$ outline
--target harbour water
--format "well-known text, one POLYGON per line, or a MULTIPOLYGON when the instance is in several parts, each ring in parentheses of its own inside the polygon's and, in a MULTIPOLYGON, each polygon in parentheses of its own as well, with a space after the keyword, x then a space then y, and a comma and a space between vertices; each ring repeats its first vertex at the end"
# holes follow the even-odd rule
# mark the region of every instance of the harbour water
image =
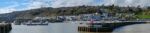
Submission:
POLYGON ((136 25, 131 25, 122 27, 114 30, 115 31, 111 33, 149 33, 150 31, 150 24, 134 24, 136 25))
MULTIPOLYGON (((45 25, 44 27, 44 25, 40 26, 34 26, 20 25, 14 25, 12 24, 13 29, 12 30, 10 33, 99 33, 97 32, 81 32, 80 30, 80 32, 76 29, 78 29, 78 24, 74 23, 49 23, 49 25, 45 25)), ((148 33, 150 30, 150 26, 149 28, 150 24, 134 24, 136 25, 131 25, 123 27, 116 29, 112 32, 107 32, 110 33, 148 33)))
POLYGON ((40 26, 34 26, 20 25, 14 25, 12 24, 13 29, 12 30, 10 33, 79 33, 77 29, 77 24, 73 23, 49 23, 49 25, 45 25, 44 27, 44 25, 40 26))

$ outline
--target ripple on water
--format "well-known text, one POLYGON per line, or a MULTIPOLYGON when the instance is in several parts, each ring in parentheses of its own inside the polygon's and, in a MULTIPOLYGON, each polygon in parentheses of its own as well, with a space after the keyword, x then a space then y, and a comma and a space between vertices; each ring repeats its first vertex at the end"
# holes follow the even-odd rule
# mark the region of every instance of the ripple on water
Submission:
POLYGON ((51 23, 47 26, 33 26, 19 25, 12 25, 13 28, 11 32, 9 33, 78 33, 77 29, 77 25, 76 24, 68 23, 51 23))
POLYGON ((113 33, 149 33, 150 31, 150 24, 134 24, 136 25, 131 25, 122 27, 114 30, 113 33))

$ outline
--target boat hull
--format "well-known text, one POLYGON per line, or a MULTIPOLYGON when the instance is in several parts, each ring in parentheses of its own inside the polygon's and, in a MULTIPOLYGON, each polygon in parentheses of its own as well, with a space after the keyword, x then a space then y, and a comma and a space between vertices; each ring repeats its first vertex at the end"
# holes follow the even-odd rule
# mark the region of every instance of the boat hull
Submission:
POLYGON ((28 25, 49 25, 47 24, 25 24, 28 25))

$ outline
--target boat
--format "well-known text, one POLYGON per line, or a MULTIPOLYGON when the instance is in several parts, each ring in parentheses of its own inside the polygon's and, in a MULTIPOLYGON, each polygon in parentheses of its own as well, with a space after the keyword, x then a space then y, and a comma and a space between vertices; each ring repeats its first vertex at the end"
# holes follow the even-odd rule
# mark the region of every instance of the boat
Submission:
POLYGON ((29 24, 25 24, 28 25, 49 25, 47 24, 36 23, 31 23, 29 24))
POLYGON ((34 23, 32 22, 27 22, 29 23, 24 23, 24 25, 48 25, 48 22, 41 23, 39 22, 34 23))
POLYGON ((14 23, 13 21, 14 25, 21 25, 21 22, 18 22, 14 21, 14 23))

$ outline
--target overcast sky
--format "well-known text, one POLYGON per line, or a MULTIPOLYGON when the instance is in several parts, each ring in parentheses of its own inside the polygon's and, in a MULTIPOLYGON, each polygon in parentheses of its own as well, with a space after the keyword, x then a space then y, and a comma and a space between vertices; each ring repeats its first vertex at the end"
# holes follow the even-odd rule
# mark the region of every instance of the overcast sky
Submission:
POLYGON ((121 6, 139 6, 137 5, 146 6, 150 6, 150 0, 0 0, 0 14, 5 13, 9 13, 15 11, 25 10, 39 8, 42 6, 43 7, 55 7, 53 8, 62 7, 70 7, 75 6, 88 5, 95 6, 104 4, 105 5, 112 5, 113 4, 121 6))

